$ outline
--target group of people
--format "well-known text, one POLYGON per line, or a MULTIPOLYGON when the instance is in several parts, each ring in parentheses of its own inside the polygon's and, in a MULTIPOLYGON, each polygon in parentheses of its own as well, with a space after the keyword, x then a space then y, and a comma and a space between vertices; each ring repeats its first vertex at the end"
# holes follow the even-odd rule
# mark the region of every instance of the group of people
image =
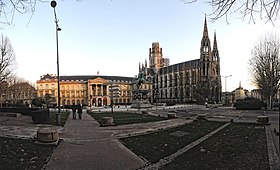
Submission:
POLYGON ((76 119, 76 110, 77 112, 80 120, 81 118, 82 120, 82 108, 81 104, 75 105, 75 103, 73 103, 72 107, 73 119, 76 119))

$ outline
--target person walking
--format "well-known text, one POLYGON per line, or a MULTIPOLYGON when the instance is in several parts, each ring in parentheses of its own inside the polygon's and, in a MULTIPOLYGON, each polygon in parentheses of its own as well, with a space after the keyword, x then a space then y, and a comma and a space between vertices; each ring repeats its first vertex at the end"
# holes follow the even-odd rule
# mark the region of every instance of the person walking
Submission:
POLYGON ((75 103, 73 103, 72 108, 73 119, 76 119, 76 107, 75 103))
POLYGON ((79 119, 82 119, 82 108, 81 104, 78 104, 78 110, 77 108, 78 111, 79 119))

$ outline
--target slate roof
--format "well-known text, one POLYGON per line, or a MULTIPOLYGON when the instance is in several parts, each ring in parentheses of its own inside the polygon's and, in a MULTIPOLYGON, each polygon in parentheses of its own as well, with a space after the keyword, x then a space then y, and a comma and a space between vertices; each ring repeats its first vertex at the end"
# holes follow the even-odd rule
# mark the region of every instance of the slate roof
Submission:
POLYGON ((166 67, 161 68, 159 71, 160 74, 165 74, 172 73, 173 71, 175 72, 184 70, 193 68, 197 68, 199 67, 199 63, 200 59, 196 59, 188 61, 175 64, 171 65, 170 65, 166 67))
MULTIPOLYGON (((132 77, 128 77, 118 76, 112 76, 96 75, 76 75, 72 76, 60 76, 60 81, 67 81, 67 80, 69 81, 74 80, 72 81, 78 80, 87 81, 91 79, 95 79, 99 77, 105 79, 115 81, 113 80, 118 81, 128 81, 126 82, 132 81, 136 78, 132 77)), ((54 78, 56 78, 56 76, 52 76, 48 74, 47 74, 43 76, 42 75, 41 80, 42 80, 54 78)))

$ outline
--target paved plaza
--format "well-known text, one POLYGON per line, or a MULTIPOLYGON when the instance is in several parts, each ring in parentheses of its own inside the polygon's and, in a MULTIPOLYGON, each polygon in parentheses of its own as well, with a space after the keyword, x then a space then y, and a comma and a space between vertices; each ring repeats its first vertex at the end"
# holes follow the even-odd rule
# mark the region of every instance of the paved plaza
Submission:
MULTIPOLYGON (((26 116, 15 118, 0 117, 0 136, 14 136, 24 138, 35 138, 38 130, 43 127, 50 127, 55 128, 58 130, 61 141, 55 150, 45 168, 50 170, 61 169, 132 169, 137 169, 143 167, 156 169, 157 165, 146 166, 146 162, 124 146, 119 142, 118 138, 123 137, 140 134, 142 134, 160 129, 177 126, 183 124, 188 123, 195 119, 197 115, 204 115, 211 120, 242 122, 256 122, 257 116, 262 115, 267 115, 270 119, 270 124, 267 129, 271 137, 269 141, 272 145, 279 164, 279 136, 276 136, 272 129, 278 128, 279 116, 279 111, 242 111, 229 107, 207 108, 205 106, 197 105, 178 105, 170 107, 159 107, 147 110, 149 114, 164 116, 171 112, 176 113, 178 119, 169 119, 164 121, 147 123, 118 126, 100 127, 98 123, 88 114, 84 111, 82 120, 73 120, 71 114, 70 114, 64 127, 60 127, 47 125, 34 125, 30 117, 26 116)), ((126 107, 116 107, 113 111, 124 111, 141 112, 141 110, 133 109, 126 107)), ((94 108, 93 112, 111 111, 110 108, 94 108)), ((208 140, 205 136, 203 140, 208 140)))

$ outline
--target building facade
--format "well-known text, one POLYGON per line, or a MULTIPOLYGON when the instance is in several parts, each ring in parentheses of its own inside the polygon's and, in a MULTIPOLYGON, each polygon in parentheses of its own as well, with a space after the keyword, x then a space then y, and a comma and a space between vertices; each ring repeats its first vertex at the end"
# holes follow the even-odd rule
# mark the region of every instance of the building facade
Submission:
POLYGON ((172 65, 169 65, 169 60, 164 58, 163 57, 163 51, 158 42, 152 43, 152 48, 149 49, 149 69, 146 65, 146 62, 142 69, 145 70, 146 75, 147 79, 151 81, 153 85, 152 92, 153 103, 159 102, 160 103, 165 103, 170 102, 174 103, 203 102, 207 101, 212 102, 221 102, 221 93, 222 89, 220 71, 220 59, 216 36, 216 32, 214 35, 214 41, 212 49, 208 33, 207 22, 205 17, 205 19, 203 34, 201 42, 200 53, 200 58, 193 60, 180 63, 172 65))
MULTIPOLYGON (((60 102, 62 106, 72 105, 73 103, 78 104, 97 107, 111 105, 111 104, 118 105, 128 105, 132 103, 133 97, 132 93, 134 88, 134 82, 133 84, 135 78, 131 77, 109 76, 98 76, 100 75, 86 76, 83 75, 79 76, 60 76, 60 90, 61 100, 60 102), (113 88, 115 90, 110 90, 113 88)), ((56 98, 56 104, 58 99, 57 94, 58 90, 57 85, 57 76, 48 74, 41 77, 37 82, 37 97, 44 97, 48 94, 56 98)), ((146 87, 146 84, 143 84, 143 87, 146 87)))
POLYGON ((36 91, 35 87, 30 84, 26 82, 20 82, 10 85, 6 82, 2 82, 0 88, 1 86, 0 95, 0 106, 23 106, 30 107, 32 103, 32 101, 36 96, 36 91))

